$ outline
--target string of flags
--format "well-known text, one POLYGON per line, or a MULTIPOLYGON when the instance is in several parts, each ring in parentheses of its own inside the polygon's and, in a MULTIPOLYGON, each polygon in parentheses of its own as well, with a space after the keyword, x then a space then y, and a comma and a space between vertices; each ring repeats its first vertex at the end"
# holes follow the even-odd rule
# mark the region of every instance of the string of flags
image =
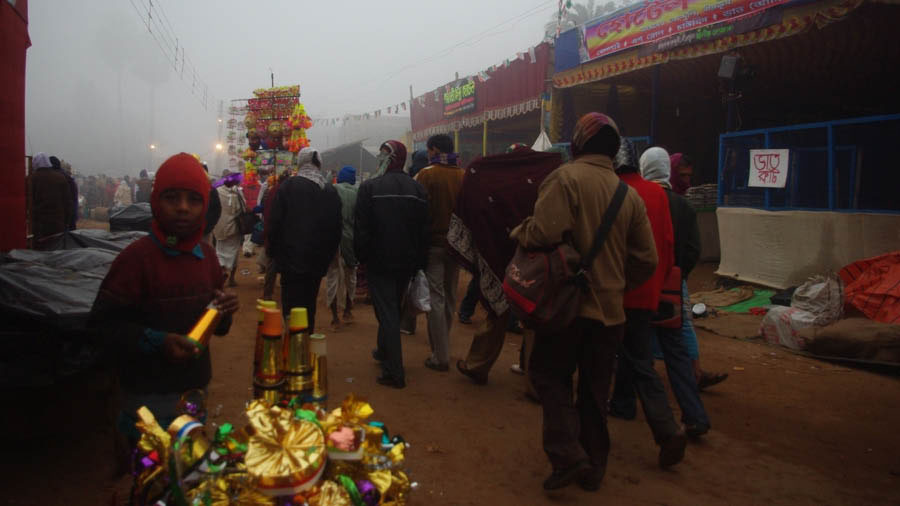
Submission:
POLYGON ((384 115, 398 115, 408 110, 408 102, 401 102, 401 103, 371 112, 359 114, 346 114, 340 117, 324 118, 314 118, 312 121, 314 126, 335 126, 340 125, 346 122, 353 121, 367 120, 373 118, 378 118, 384 115))
MULTIPOLYGON (((412 103, 402 102, 401 103, 371 112, 353 115, 347 114, 340 117, 324 118, 318 118, 312 120, 314 126, 338 126, 350 121, 358 121, 381 117, 383 115, 398 115, 411 109, 412 103)), ((490 74, 501 68, 507 68, 512 62, 523 60, 533 64, 537 63, 535 46, 531 46, 527 51, 516 53, 515 57, 505 59, 502 63, 493 65, 486 69, 464 79, 471 83, 474 79, 482 84, 492 78, 490 74)), ((428 93, 413 99, 420 107, 425 107, 428 93)), ((442 94, 440 87, 431 92, 434 102, 440 102, 442 94)), ((447 91, 453 86, 449 83, 443 86, 443 92, 447 91)))

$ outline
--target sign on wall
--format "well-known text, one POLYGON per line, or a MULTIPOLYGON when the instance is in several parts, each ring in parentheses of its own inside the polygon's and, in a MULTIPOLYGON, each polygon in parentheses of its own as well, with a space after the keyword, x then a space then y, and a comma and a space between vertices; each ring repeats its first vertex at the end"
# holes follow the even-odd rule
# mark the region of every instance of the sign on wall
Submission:
POLYGON ((446 117, 469 112, 474 111, 476 105, 475 82, 469 81, 446 90, 443 95, 444 103, 444 116, 446 117))
POLYGON ((750 150, 750 166, 748 186, 753 187, 778 188, 784 188, 788 177, 789 161, 789 149, 763 149, 761 150, 750 150))
POLYGON ((584 24, 583 38, 586 51, 586 61, 591 60, 650 43, 655 43, 678 34, 703 27, 720 23, 729 22, 762 12, 768 9, 788 2, 790 0, 647 0, 637 3, 620 14, 584 24))

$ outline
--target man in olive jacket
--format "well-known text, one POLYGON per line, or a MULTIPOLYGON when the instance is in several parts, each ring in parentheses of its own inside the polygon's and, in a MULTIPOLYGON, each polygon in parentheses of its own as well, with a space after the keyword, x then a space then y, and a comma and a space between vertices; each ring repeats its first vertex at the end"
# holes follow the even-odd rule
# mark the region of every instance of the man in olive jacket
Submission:
MULTIPOLYGON (((554 470, 542 485, 548 490, 562 488, 577 480, 585 490, 596 490, 604 476, 610 444, 606 421, 607 404, 616 351, 623 338, 625 317, 623 306, 624 292, 638 286, 651 277, 657 265, 657 255, 652 232, 644 204, 636 192, 629 188, 621 209, 602 248, 595 258, 589 272, 590 290, 581 303, 576 320, 568 328, 550 335, 537 335, 530 365, 530 377, 543 405, 543 445, 554 470), (578 369, 577 401, 573 404, 572 375, 578 369)), ((579 119, 572 143, 575 160, 562 166, 548 176, 541 185, 533 214, 510 234, 524 248, 552 247, 571 235, 575 247, 582 256, 587 254, 619 182, 611 164, 620 144, 618 128, 611 118, 599 113, 590 113, 579 119)))

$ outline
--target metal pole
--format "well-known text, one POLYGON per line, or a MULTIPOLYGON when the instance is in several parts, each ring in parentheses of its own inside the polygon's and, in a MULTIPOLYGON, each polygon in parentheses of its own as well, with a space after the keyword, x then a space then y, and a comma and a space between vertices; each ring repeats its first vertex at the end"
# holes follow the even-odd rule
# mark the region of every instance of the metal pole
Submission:
POLYGON ((485 119, 483 125, 483 140, 482 138, 483 143, 482 156, 486 156, 487 143, 488 133, 488 121, 489 120, 485 119))
POLYGON ((460 148, 459 143, 459 130, 454 130, 454 147, 456 152, 459 152, 460 148))

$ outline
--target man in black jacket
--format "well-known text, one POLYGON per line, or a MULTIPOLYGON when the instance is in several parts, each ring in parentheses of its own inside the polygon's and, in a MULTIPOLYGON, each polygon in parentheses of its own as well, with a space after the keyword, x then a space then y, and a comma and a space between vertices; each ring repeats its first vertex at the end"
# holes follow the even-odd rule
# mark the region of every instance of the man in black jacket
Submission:
POLYGON ((283 313, 287 318, 292 308, 306 308, 308 313, 309 332, 314 334, 317 296, 321 281, 337 251, 342 232, 341 202, 335 189, 326 183, 320 155, 315 149, 306 148, 298 154, 299 174, 279 184, 269 216, 267 254, 274 259, 277 270, 281 275, 283 313))
POLYGON ((358 261, 366 266, 369 288, 379 325, 376 348, 372 356, 382 364, 382 374, 375 380, 380 384, 396 388, 405 388, 405 382, 400 335, 401 301, 411 279, 416 272, 426 267, 429 238, 429 219, 427 195, 423 187, 403 171, 406 158, 406 148, 401 142, 391 140, 382 144, 379 159, 379 171, 384 170, 383 175, 364 182, 359 189, 355 211, 354 248, 358 261))

